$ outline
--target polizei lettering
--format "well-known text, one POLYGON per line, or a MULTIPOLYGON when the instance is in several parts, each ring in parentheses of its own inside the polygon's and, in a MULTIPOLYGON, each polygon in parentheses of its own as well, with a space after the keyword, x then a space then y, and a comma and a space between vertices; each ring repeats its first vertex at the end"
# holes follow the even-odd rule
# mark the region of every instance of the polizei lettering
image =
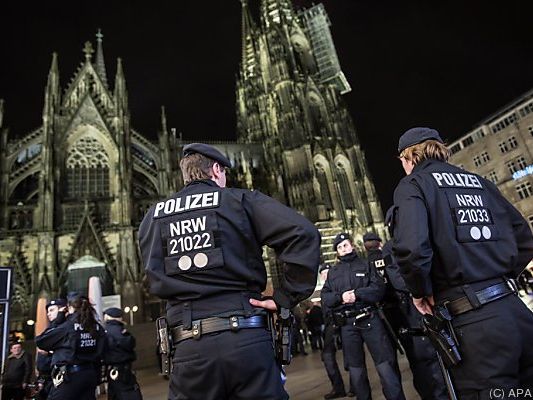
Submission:
POLYGON ((155 207, 153 217, 166 216, 180 213, 196 209, 200 209, 218 207, 219 205, 219 192, 217 191, 205 193, 188 195, 184 197, 172 198, 162 202, 158 202, 155 207))
POLYGON ((439 173, 435 172, 432 175, 439 187, 455 187, 478 188, 483 188, 477 176, 471 174, 461 173, 451 173, 443 172, 439 173))

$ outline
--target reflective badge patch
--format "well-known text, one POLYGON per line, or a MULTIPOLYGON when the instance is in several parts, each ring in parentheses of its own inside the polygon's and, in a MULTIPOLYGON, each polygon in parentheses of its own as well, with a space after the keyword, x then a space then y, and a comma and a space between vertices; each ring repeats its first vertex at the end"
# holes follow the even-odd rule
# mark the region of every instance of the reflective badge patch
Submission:
POLYGON ((494 241, 499 239, 498 231, 492 217, 488 200, 484 192, 465 191, 447 191, 446 194, 452 215, 452 219, 456 229, 456 238, 460 243, 472 242, 494 241))
POLYGON ((356 273, 356 276, 359 277, 364 277, 367 275, 364 273, 356 273))
POLYGON ((208 212, 202 215, 197 214, 193 217, 186 214, 174 217, 167 222, 161 224, 161 237, 164 243, 165 261, 164 259, 166 275, 172 275, 186 273, 223 266, 224 262, 221 248, 217 248, 216 240, 218 229, 218 224, 216 212, 208 212))

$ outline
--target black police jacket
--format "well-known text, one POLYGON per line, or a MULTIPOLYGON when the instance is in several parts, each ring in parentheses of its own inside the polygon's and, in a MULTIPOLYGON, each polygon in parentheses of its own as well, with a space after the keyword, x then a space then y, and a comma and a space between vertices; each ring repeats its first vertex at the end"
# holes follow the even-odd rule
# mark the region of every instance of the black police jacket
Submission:
POLYGON ((199 180, 190 183, 173 196, 152 206, 142 221, 139 231, 139 240, 144 266, 149 280, 151 293, 167 300, 167 316, 171 324, 179 323, 181 313, 186 307, 191 310, 193 318, 203 318, 233 311, 237 314, 248 306, 249 297, 259 298, 262 291, 266 289, 267 275, 262 256, 262 246, 267 245, 274 249, 278 258, 284 265, 279 288, 274 291, 273 298, 278 305, 289 308, 311 295, 316 285, 319 260, 320 236, 314 225, 298 213, 258 191, 219 187, 213 180, 199 180), (239 299, 244 292, 245 298, 239 299))
POLYGON ((97 324, 96 334, 94 336, 83 328, 79 322, 79 313, 75 313, 68 316, 65 322, 56 326, 50 326, 40 335, 35 338, 36 345, 40 348, 44 350, 53 352, 52 361, 53 366, 59 365, 98 364, 102 360, 105 343, 105 332, 102 326, 97 324))
POLYGON ((327 279, 321 292, 321 297, 325 305, 330 309, 339 310, 345 308, 354 308, 359 309, 373 304, 379 301, 383 298, 385 291, 385 284, 374 268, 370 267, 366 259, 362 259, 357 256, 355 251, 345 256, 339 257, 340 261, 329 271, 327 279), (356 303, 343 305, 342 294, 353 289, 356 297, 356 303))
POLYGON ((395 190, 393 222, 394 242, 394 254, 406 283, 413 296, 418 298, 434 294, 438 297, 439 292, 451 287, 505 276, 516 277, 533 257, 533 236, 527 223, 517 210, 503 197, 494 184, 479 176, 444 162, 428 159, 416 165, 411 174, 403 178, 395 190))
POLYGON ((136 359, 135 347, 136 343, 135 339, 124 327, 124 325, 121 321, 109 320, 106 323, 106 346, 104 356, 104 360, 105 364, 109 365, 131 363, 136 359))
POLYGON ((395 291, 399 292, 408 293, 409 291, 403 278, 400 271, 400 268, 393 255, 392 241, 390 240, 383 245, 382 254, 385 265, 385 273, 387 280, 394 289, 395 291))

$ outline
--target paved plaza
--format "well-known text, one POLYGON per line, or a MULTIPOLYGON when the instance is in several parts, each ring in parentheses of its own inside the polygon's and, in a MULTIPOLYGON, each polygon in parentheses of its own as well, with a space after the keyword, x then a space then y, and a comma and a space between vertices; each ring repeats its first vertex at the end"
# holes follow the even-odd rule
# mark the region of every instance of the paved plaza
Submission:
MULTIPOLYGON (((288 380, 286 386, 292 400, 318 400, 323 399, 323 395, 332 390, 320 357, 320 351, 313 352, 307 344, 307 356, 298 356, 294 358, 291 364, 287 369, 288 380)), ((168 391, 168 381, 159 375, 155 368, 147 368, 136 371, 145 400, 166 400, 168 391)), ((400 355, 399 362, 404 390, 407 400, 420 400, 412 385, 412 376, 408 366, 407 359, 400 355)), ((370 356, 367 351, 367 362, 370 382, 372 389, 372 396, 374 400, 386 400, 381 391, 379 379, 370 356)), ((525 296, 521 298, 533 311, 533 296, 525 296)), ((337 358, 339 365, 342 370, 342 352, 337 352, 337 358)), ((342 371, 346 387, 348 390, 348 377, 346 372, 342 371)), ((106 398, 102 395, 99 400, 106 398)))

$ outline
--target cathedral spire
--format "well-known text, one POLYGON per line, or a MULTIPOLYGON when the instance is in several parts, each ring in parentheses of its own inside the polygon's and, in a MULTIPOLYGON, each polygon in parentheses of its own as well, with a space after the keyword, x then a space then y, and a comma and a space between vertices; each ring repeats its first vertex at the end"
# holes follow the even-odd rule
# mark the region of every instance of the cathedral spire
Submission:
POLYGON ((105 64, 103 50, 103 35, 99 28, 96 35, 97 41, 97 47, 95 65, 96 63, 95 69, 103 83, 107 89, 108 85, 105 64))
POLYGON ((165 106, 162 105, 161 108, 161 132, 165 134, 168 134, 167 127, 167 121, 166 117, 165 106))
POLYGON ((44 114, 47 115, 58 107, 60 99, 59 75, 59 71, 57 57, 57 53, 53 51, 52 56, 51 66, 48 75, 47 84, 45 92, 45 105, 44 114))
POLYGON ((4 106, 4 99, 1 99, 0 97, 0 131, 3 125, 4 106))
POLYGON ((117 58, 117 70, 115 80, 114 95, 117 106, 121 106, 124 112, 127 108, 127 95, 125 79, 123 71, 122 62, 121 58, 117 58))
POLYGON ((248 77, 254 73, 255 63, 254 34, 256 30, 256 27, 252 18, 248 4, 248 0, 241 0, 242 8, 242 45, 241 49, 242 53, 241 58, 242 71, 245 77, 248 77))
POLYGON ((261 13, 263 22, 267 28, 273 23, 280 24, 284 23, 290 25, 294 18, 294 14, 292 5, 290 0, 261 0, 261 13))

